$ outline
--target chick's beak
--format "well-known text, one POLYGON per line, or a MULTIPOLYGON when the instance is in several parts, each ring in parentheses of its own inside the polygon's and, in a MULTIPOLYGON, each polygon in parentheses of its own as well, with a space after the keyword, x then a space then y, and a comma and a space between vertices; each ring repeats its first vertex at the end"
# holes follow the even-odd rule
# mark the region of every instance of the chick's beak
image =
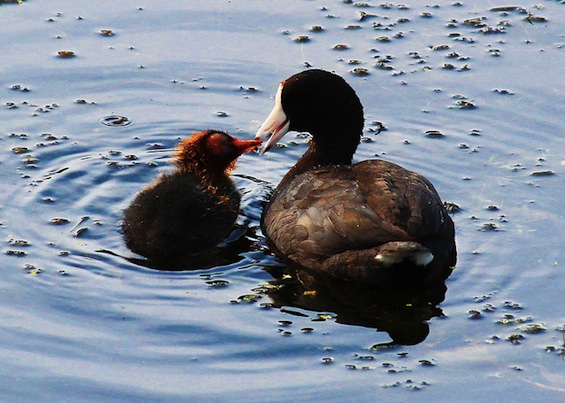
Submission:
POLYGON ((242 140, 235 138, 233 138, 233 144, 237 150, 237 154, 238 156, 246 152, 252 151, 256 149, 262 144, 262 140, 260 139, 248 140, 242 140))
POLYGON ((275 105, 273 109, 258 131, 254 138, 264 140, 271 135, 261 151, 261 154, 265 153, 275 145, 288 131, 290 126, 290 122, 285 113, 282 106, 282 101, 281 101, 284 82, 279 85, 279 87, 275 97, 275 105))

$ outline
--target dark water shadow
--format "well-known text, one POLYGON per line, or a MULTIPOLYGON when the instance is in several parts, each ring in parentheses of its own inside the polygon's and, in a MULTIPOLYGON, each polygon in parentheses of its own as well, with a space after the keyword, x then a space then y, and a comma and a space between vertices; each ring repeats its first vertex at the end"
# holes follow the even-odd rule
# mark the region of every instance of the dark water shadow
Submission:
POLYGON ((274 287, 269 287, 267 294, 270 298, 274 307, 285 309, 285 312, 293 313, 286 308, 292 307, 321 312, 334 312, 336 323, 374 328, 388 333, 393 342, 373 346, 373 348, 386 347, 394 345, 415 345, 425 340, 429 333, 428 319, 444 315, 438 305, 444 300, 447 289, 444 280, 439 279, 421 286, 402 289, 380 289, 360 283, 347 282, 324 274, 316 273, 297 267, 288 266, 280 268, 265 268, 275 278, 269 282, 274 287))
POLYGON ((124 256, 109 250, 102 249, 95 252, 110 254, 126 260, 136 265, 156 270, 165 271, 187 271, 203 269, 207 269, 215 267, 229 265, 237 263, 245 259, 244 253, 258 248, 256 239, 255 228, 251 228, 246 226, 236 226, 228 238, 218 245, 214 247, 198 253, 194 253, 168 260, 153 260, 141 257, 133 256, 124 256))

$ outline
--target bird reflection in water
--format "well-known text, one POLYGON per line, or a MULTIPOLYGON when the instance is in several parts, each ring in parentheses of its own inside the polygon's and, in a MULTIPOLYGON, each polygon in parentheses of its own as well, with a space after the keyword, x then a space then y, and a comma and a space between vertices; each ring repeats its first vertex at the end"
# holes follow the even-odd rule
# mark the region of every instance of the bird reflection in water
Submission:
MULTIPOLYGON (((447 289, 444 279, 439 278, 431 282, 410 287, 391 287, 379 289, 367 284, 344 281, 319 272, 315 272, 294 266, 281 267, 267 269, 274 278, 269 283, 273 286, 268 289, 267 294, 276 308, 286 308, 285 312, 294 313, 287 308, 292 307, 319 312, 333 312, 337 323, 374 328, 388 333, 392 341, 388 343, 376 344, 373 348, 384 348, 396 345, 415 345, 425 340, 429 333, 428 319, 443 316, 443 311, 437 306, 444 300, 447 289)), ((452 270, 446 269, 445 279, 452 270)))
MULTIPOLYGON (((205 269, 235 264, 245 259, 244 252, 256 249, 256 239, 255 228, 242 225, 234 228, 229 236, 221 243, 202 252, 195 253, 191 253, 168 260, 156 260, 141 258, 120 256, 134 264, 156 270, 169 271, 183 271, 205 269)), ((117 255, 108 251, 103 251, 105 252, 117 255)))

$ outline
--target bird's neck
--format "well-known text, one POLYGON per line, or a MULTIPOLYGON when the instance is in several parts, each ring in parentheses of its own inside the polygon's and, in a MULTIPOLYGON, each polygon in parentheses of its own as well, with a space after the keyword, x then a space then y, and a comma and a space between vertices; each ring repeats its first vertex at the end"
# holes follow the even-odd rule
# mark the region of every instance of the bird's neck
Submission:
POLYGON ((347 165, 351 164, 353 156, 359 142, 359 138, 353 137, 349 143, 332 144, 324 143, 321 145, 313 140, 308 150, 287 173, 277 187, 281 188, 295 177, 314 168, 331 165, 347 165))
POLYGON ((231 169, 227 168, 222 169, 214 166, 213 167, 207 166, 201 163, 190 163, 192 164, 177 167, 177 171, 183 174, 193 175, 199 177, 202 184, 209 187, 218 187, 231 183, 229 176, 231 169))

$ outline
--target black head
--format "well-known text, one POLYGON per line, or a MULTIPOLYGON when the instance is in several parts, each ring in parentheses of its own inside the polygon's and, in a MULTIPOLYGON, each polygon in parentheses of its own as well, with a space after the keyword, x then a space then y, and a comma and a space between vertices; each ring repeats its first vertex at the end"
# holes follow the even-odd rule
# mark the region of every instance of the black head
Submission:
POLYGON ((277 93, 275 106, 271 114, 259 130, 256 137, 263 138, 273 134, 265 146, 265 152, 276 143, 288 130, 308 132, 313 136, 315 146, 319 151, 331 156, 330 159, 338 158, 334 163, 341 163, 351 159, 360 140, 364 122, 362 105, 354 90, 344 79, 337 75, 324 70, 314 69, 304 71, 294 75, 282 82, 277 93))
POLYGON ((363 107, 353 88, 340 76, 323 70, 307 70, 292 76, 284 82, 282 94, 282 107, 290 121, 289 130, 309 132, 313 135, 321 135, 325 132, 334 132, 338 128, 346 132, 347 136, 361 135, 363 127, 363 107))

